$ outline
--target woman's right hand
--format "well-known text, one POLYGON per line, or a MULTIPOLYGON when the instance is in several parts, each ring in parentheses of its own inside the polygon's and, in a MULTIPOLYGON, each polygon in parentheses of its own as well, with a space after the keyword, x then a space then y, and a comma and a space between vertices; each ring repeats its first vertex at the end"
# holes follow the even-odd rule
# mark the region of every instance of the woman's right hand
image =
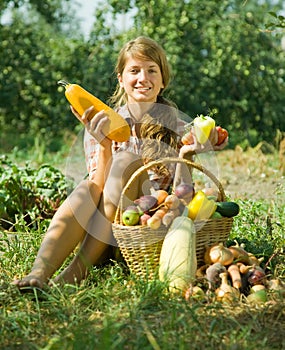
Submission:
POLYGON ((71 106, 71 110, 72 112, 79 121, 84 124, 86 129, 102 146, 107 145, 112 142, 103 132, 103 126, 109 123, 109 119, 105 111, 101 111, 97 113, 94 116, 94 107, 92 106, 90 107, 86 110, 85 111, 81 117, 76 110, 71 106))

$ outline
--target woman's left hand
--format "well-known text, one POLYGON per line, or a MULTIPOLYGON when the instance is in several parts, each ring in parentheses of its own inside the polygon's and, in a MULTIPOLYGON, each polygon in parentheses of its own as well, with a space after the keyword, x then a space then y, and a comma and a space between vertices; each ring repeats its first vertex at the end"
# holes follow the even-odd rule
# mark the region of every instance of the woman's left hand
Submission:
POLYGON ((227 146, 228 142, 228 136, 224 141, 224 142, 219 145, 216 145, 216 144, 218 140, 218 136, 217 132, 215 128, 213 128, 210 133, 209 137, 206 143, 202 144, 198 142, 193 130, 192 131, 193 143, 189 144, 184 144, 181 148, 179 154, 179 156, 183 158, 186 155, 191 155, 208 152, 211 151, 219 151, 223 149, 227 146))

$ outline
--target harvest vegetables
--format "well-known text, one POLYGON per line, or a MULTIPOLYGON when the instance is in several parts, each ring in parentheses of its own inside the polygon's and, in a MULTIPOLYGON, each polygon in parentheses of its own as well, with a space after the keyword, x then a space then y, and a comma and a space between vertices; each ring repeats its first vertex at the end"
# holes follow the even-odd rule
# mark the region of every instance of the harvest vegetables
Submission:
POLYGON ((231 303, 238 300, 240 295, 240 294, 239 290, 231 286, 231 285, 228 280, 228 276, 227 272, 223 272, 219 275, 221 279, 221 285, 215 290, 216 298, 219 302, 220 301, 228 303, 231 303))
POLYGON ((187 217, 187 207, 183 216, 175 218, 167 233, 162 246, 159 265, 159 277, 161 281, 167 281, 171 292, 185 292, 191 282, 194 280, 197 268, 196 251, 196 234, 194 225, 192 220, 187 217))
POLYGON ((169 194, 164 190, 152 190, 151 195, 144 195, 134 200, 133 204, 124 209, 122 213, 122 221, 125 226, 141 225, 147 225, 154 230, 160 228, 161 224, 168 228, 175 218, 182 214, 182 213, 186 205, 181 201, 187 198, 187 204, 193 196, 194 189, 192 184, 183 183, 184 192, 177 191, 181 194, 180 198, 174 193, 169 194), (137 217, 139 214, 139 220, 137 217))
POLYGON ((217 204, 216 211, 220 213, 222 216, 227 217, 231 217, 236 216, 239 212, 239 206, 237 203, 229 201, 230 202, 217 202, 217 204))
POLYGON ((210 289, 214 290, 215 289, 220 285, 220 273, 225 272, 226 270, 225 266, 218 262, 217 262, 210 265, 206 268, 206 278, 209 283, 209 285, 210 289))
MULTIPOLYGON (((245 250, 245 247, 236 243, 235 245, 227 247, 222 242, 214 244, 210 247, 207 247, 205 255, 205 265, 198 268, 196 272, 196 277, 195 284, 201 287, 206 294, 215 300, 227 303, 233 303, 239 301, 245 301, 251 304, 261 304, 272 298, 276 300, 285 296, 285 286, 283 282, 278 279, 270 279, 262 267, 254 264, 250 265, 249 255, 256 258, 252 261, 261 261, 251 253, 245 250)), ((185 295, 186 300, 191 300, 191 295, 189 291, 185 295)), ((189 287, 193 288, 193 284, 189 287)))
POLYGON ((191 131, 188 131, 183 135, 181 140, 182 144, 186 145, 190 145, 194 143, 194 139, 193 134, 191 131))
POLYGON ((242 285, 241 275, 240 272, 239 267, 235 264, 233 264, 228 267, 228 272, 232 281, 232 284, 234 288, 240 289, 242 285))
POLYGON ((123 210, 122 217, 123 224, 128 226, 139 225, 147 225, 153 229, 157 229, 164 225, 165 227, 169 227, 175 218, 181 215, 186 206, 188 210, 188 217, 194 221, 208 220, 209 219, 213 220, 220 219, 223 217, 231 217, 237 215, 239 212, 239 207, 237 203, 233 202, 219 202, 218 200, 220 196, 218 190, 215 190, 216 196, 207 196, 205 192, 201 190, 195 192, 194 184, 182 182, 169 194, 164 190, 152 190, 150 195, 144 195, 134 200, 133 204, 123 210), (133 209, 137 206, 137 210, 133 209))
POLYGON ((229 249, 233 255, 234 259, 239 262, 248 264, 249 262, 249 255, 244 249, 242 246, 238 245, 237 241, 235 246, 230 246, 229 249))
POLYGON ((156 207, 158 202, 156 197, 152 195, 144 195, 134 201, 134 204, 138 206, 140 208, 141 212, 148 212, 152 209, 156 207))
POLYGON ((65 87, 65 95, 67 99, 76 111, 81 115, 83 114, 85 110, 94 105, 94 113, 92 117, 99 111, 104 110, 108 116, 110 121, 107 125, 103 127, 103 131, 106 136, 111 139, 115 141, 120 142, 127 141, 130 136, 130 129, 128 124, 124 118, 103 102, 91 94, 80 86, 76 84, 72 84, 62 80, 57 83, 65 87))
POLYGON ((183 199, 186 204, 190 202, 194 196, 195 194, 195 190, 193 185, 188 183, 182 182, 176 187, 174 193, 179 199, 183 199))
POLYGON ((126 208, 122 216, 123 223, 128 226, 132 226, 137 224, 139 222, 140 218, 140 212, 137 206, 136 206, 133 205, 126 208))
MULTIPOLYGON (((224 217, 230 218, 238 214, 240 208, 236 202, 222 202, 218 200, 219 196, 212 196, 212 192, 207 196, 205 192, 201 190, 195 191, 193 184, 181 182, 169 195, 166 191, 151 191, 152 195, 145 195, 133 201, 135 202, 124 211, 135 216, 136 225, 148 225, 147 231, 142 233, 148 235, 149 229, 155 232, 162 226, 165 230, 166 234, 163 241, 159 257, 159 279, 167 284, 169 292, 182 294, 186 300, 206 301, 213 300, 225 303, 247 302, 251 304, 260 304, 272 299, 276 300, 285 296, 285 286, 283 282, 277 279, 270 280, 266 272, 262 267, 263 258, 259 258, 245 249, 245 245, 236 243, 228 246, 223 242, 219 242, 205 246, 204 265, 201 266, 201 251, 197 251, 199 245, 195 230, 199 234, 200 225, 214 224, 212 220, 220 220, 224 217)), ((163 234, 163 230, 158 232, 158 238, 163 234)))

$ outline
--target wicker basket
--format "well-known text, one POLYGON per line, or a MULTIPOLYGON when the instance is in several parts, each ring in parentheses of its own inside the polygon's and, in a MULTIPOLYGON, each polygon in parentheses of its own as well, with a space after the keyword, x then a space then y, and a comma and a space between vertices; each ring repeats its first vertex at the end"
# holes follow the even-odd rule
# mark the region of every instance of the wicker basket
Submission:
MULTIPOLYGON (((163 241, 168 230, 163 224, 156 231, 145 225, 125 226, 122 222, 122 208, 124 208, 123 202, 125 193, 136 178, 140 176, 143 172, 159 164, 176 163, 183 163, 200 171, 210 178, 217 187, 220 193, 222 202, 227 200, 222 186, 218 179, 208 170, 201 165, 185 159, 177 158, 165 158, 151 162, 141 167, 135 171, 125 186, 122 192, 112 228, 114 236, 117 242, 122 255, 126 262, 131 272, 140 277, 151 279, 157 275, 161 249, 163 241)), ((233 224, 233 218, 228 218, 224 217, 220 219, 195 221, 196 235, 196 254, 198 267, 202 265, 206 246, 219 242, 223 242, 227 240, 233 224)))

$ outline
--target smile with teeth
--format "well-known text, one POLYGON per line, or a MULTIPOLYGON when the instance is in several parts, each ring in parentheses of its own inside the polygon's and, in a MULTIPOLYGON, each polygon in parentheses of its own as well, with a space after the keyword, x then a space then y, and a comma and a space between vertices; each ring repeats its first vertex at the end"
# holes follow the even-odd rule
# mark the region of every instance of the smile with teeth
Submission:
POLYGON ((135 87, 136 90, 143 91, 148 91, 152 88, 150 87, 135 87))

